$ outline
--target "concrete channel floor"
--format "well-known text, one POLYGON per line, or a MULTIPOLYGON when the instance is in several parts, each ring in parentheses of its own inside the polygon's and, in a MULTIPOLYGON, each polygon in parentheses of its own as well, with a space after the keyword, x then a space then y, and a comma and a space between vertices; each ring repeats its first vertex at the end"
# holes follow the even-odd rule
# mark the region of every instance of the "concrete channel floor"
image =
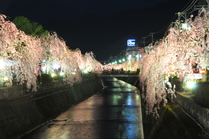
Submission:
POLYGON ((104 89, 86 100, 71 108, 65 112, 61 114, 56 118, 50 121, 44 125, 25 136, 21 139, 144 139, 142 120, 141 105, 141 100, 137 88, 129 84, 115 78, 111 77, 107 78, 102 78, 104 85, 104 89))

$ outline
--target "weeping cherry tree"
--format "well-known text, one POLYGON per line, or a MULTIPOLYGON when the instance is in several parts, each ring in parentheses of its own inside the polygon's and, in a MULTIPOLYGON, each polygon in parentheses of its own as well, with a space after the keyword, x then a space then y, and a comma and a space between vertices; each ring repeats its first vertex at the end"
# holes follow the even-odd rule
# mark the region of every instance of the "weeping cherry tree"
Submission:
POLYGON ((100 70, 96 67, 102 67, 100 63, 96 61, 92 52, 86 53, 84 57, 78 49, 74 51, 69 49, 66 45, 65 41, 62 39, 54 32, 38 37, 27 35, 24 32, 17 29, 14 23, 10 22, 5 15, 0 15, 0 73, 0 77, 7 77, 9 81, 8 82, 7 86, 12 86, 12 80, 16 79, 21 85, 26 84, 27 89, 32 89, 33 92, 37 91, 37 76, 38 74, 36 70, 37 69, 41 70, 39 65, 43 59, 46 61, 46 73, 52 73, 56 70, 65 73, 65 80, 68 84, 72 85, 76 82, 78 82, 82 80, 81 74, 82 70, 88 69, 93 70, 100 70))
POLYGON ((36 75, 34 74, 34 70, 42 57, 42 53, 43 49, 42 50, 40 39, 38 39, 34 37, 28 36, 22 31, 18 30, 14 24, 6 19, 7 19, 5 15, 0 15, 0 46, 0 58, 2 62, 1 65, 5 65, 0 68, 0 76, 4 76, 8 77, 9 82, 8 86, 9 86, 13 85, 11 84, 14 76, 19 83, 21 84, 25 83, 27 87, 28 88, 32 88, 34 92, 35 90, 36 92, 36 75), (11 63, 5 61, 13 61, 11 63))
POLYGON ((198 16, 189 18, 185 21, 189 28, 186 29, 182 28, 180 21, 176 21, 175 25, 171 28, 169 34, 161 40, 157 42, 153 45, 148 46, 143 57, 141 65, 140 81, 142 89, 142 94, 146 102, 146 112, 149 114, 153 114, 158 117, 158 111, 161 103, 166 104, 167 102, 167 98, 168 94, 175 97, 175 85, 171 85, 169 79, 173 73, 171 70, 174 71, 179 80, 182 81, 185 79, 186 74, 190 72, 195 64, 199 68, 206 68, 209 61, 209 57, 208 52, 209 48, 208 44, 209 40, 209 15, 204 9, 199 12, 198 16))

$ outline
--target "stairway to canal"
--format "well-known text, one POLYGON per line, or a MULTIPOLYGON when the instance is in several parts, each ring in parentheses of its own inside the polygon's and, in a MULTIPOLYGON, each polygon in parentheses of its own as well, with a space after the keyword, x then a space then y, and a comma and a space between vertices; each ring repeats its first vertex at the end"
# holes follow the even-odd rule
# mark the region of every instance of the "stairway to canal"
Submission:
POLYGON ((144 139, 143 127, 142 123, 141 100, 138 89, 135 87, 125 82, 112 77, 102 77, 104 87, 101 91, 84 101, 72 107, 54 119, 48 122, 42 126, 29 133, 20 139, 144 139))

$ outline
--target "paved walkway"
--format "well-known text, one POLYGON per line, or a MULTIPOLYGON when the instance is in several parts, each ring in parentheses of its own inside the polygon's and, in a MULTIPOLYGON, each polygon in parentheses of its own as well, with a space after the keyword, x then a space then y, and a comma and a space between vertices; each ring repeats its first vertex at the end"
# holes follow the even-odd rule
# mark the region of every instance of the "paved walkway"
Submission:
POLYGON ((71 108, 65 112, 61 114, 56 118, 24 137, 21 139, 144 139, 142 122, 141 105, 140 98, 137 88, 115 78, 110 77, 108 78, 103 78, 104 84, 104 89, 88 99, 71 108))

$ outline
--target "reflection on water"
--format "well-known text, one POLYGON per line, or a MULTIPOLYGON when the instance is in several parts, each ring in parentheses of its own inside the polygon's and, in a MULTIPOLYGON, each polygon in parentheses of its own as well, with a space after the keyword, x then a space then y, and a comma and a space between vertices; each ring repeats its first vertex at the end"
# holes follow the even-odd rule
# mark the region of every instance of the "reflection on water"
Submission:
POLYGON ((55 119, 51 121, 41 128, 41 130, 37 130, 37 134, 33 134, 34 136, 33 138, 29 137, 31 139, 55 139, 59 138, 68 139, 106 139, 110 138, 119 139, 123 138, 130 139, 144 139, 142 123, 141 107, 140 96, 136 93, 138 92, 135 87, 131 86, 130 85, 112 78, 109 82, 104 82, 106 87, 100 92, 84 101, 73 107, 61 114, 55 119))
POLYGON ((105 109, 101 113, 108 119, 112 122, 107 125, 109 128, 106 133, 108 136, 108 134, 112 135, 113 138, 138 138, 142 137, 143 139, 143 132, 141 120, 141 111, 140 106, 141 108, 140 96, 137 94, 138 92, 137 88, 132 86, 129 84, 123 82, 117 81, 115 81, 107 84, 109 85, 103 92, 103 96, 105 96, 104 101, 105 109), (112 125, 113 121, 114 121, 116 125, 112 125), (112 129, 112 127, 115 127, 115 130, 112 129), (113 130, 108 130, 111 129, 113 130), (114 135, 113 133, 114 130, 114 135))

